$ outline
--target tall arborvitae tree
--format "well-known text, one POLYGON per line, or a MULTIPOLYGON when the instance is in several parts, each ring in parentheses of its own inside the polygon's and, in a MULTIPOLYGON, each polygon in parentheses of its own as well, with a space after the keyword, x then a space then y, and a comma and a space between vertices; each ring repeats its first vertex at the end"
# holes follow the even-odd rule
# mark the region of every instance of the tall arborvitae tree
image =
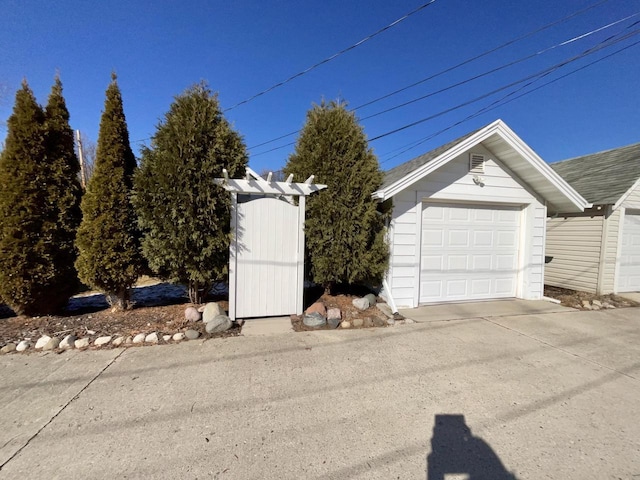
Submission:
POLYGON ((305 228, 310 277, 328 290, 335 284, 379 284, 387 268, 388 260, 388 247, 385 241, 385 215, 380 212, 372 194, 381 185, 383 178, 377 158, 369 147, 363 130, 354 114, 348 111, 343 103, 332 102, 328 104, 322 102, 311 109, 296 144, 294 153, 289 157, 285 170, 285 174, 294 174, 295 178, 304 179, 313 174, 318 183, 326 184, 328 188, 308 198, 305 228))
POLYGON ((79 253, 76 265, 81 280, 88 285, 106 293, 114 308, 129 308, 130 288, 137 279, 141 270, 142 260, 139 243, 139 233, 131 200, 133 177, 136 167, 136 161, 129 142, 129 136, 124 113, 121 93, 114 73, 112 80, 107 90, 104 110, 101 118, 94 173, 89 182, 82 203, 83 220, 78 231, 77 242, 79 253))
POLYGON ((213 282, 224 277, 228 265, 230 233, 230 195, 213 180, 221 176, 223 167, 233 176, 244 174, 248 158, 242 138, 231 127, 222 115, 217 98, 205 84, 197 84, 178 96, 158 126, 149 148, 143 151, 141 166, 135 178, 135 194, 134 199, 143 236, 143 253, 153 271, 163 278, 188 285, 190 300, 200 304, 213 282))
POLYGON ((25 82, 17 95, 13 114, 9 120, 9 131, 6 148, 0 161, 0 294, 18 314, 47 314, 56 312, 64 306, 78 284, 73 263, 75 259, 74 239, 80 218, 79 202, 80 189, 77 177, 78 162, 74 152, 73 135, 68 123, 69 115, 62 93, 61 81, 57 77, 44 113, 25 82))
POLYGON ((46 208, 46 174, 42 168, 45 156, 44 112, 37 102, 27 83, 23 81, 22 88, 17 92, 13 111, 7 122, 8 130, 5 147, 0 157, 0 295, 9 306, 18 314, 33 313, 30 308, 40 296, 41 292, 37 291, 41 280, 47 278, 48 262, 44 262, 43 254, 46 250, 46 240, 40 236, 42 223, 41 211, 46 208))
POLYGON ((47 167, 51 173, 48 179, 49 190, 48 194, 50 213, 49 227, 55 250, 53 261, 55 269, 55 277, 52 289, 57 296, 66 300, 80 286, 74 264, 78 254, 75 244, 76 235, 81 219, 80 201, 82 192, 79 180, 79 162, 75 152, 73 131, 69 124, 69 114, 62 92, 61 80, 56 76, 45 110, 45 134, 47 167))

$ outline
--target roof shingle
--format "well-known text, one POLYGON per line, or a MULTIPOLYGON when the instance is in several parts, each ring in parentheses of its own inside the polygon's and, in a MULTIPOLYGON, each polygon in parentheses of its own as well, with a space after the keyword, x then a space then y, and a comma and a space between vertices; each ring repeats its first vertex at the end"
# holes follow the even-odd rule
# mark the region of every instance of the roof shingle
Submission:
POLYGON ((640 177, 640 143, 565 160, 549 165, 587 200, 594 204, 615 204, 623 194, 627 192, 640 177))

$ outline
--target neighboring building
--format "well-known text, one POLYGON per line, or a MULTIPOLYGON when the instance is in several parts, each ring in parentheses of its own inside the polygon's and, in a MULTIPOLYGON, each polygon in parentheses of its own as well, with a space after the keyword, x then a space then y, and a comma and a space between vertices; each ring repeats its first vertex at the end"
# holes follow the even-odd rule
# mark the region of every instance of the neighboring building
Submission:
POLYGON ((397 307, 415 307, 421 304, 504 298, 540 299, 543 295, 545 258, 545 223, 547 215, 562 212, 581 213, 589 203, 557 174, 500 119, 491 124, 388 171, 383 184, 374 196, 381 200, 393 199, 392 219, 388 228, 391 253, 387 285, 397 307))
POLYGON ((640 291, 640 143, 571 159, 552 164, 552 168, 593 205, 582 213, 562 212, 549 218, 547 225, 547 239, 546 254, 552 258, 546 269, 546 284, 601 294, 640 291))

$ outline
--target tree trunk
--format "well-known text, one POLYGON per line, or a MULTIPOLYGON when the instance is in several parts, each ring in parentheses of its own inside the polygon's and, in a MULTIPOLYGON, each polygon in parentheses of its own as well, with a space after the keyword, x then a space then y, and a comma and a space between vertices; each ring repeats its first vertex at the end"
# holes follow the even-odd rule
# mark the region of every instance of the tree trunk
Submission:
POLYGON ((206 295, 207 295, 211 288, 210 282, 201 283, 196 281, 190 281, 188 287, 188 291, 190 302, 194 304, 200 304, 204 303, 206 295))
POLYGON ((113 311, 121 311, 125 310, 130 309, 132 305, 130 299, 131 292, 129 288, 125 287, 115 293, 106 295, 107 299, 111 306, 113 311))

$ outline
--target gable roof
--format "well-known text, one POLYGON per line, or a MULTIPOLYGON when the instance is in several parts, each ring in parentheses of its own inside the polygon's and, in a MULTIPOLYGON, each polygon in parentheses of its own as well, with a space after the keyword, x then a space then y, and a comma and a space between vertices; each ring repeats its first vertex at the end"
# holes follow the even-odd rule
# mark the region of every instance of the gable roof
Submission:
POLYGON ((592 204, 616 204, 640 179, 640 142, 631 145, 565 160, 551 164, 552 168, 559 174, 574 188, 592 204))
POLYGON ((376 199, 387 200, 476 145, 481 143, 492 152, 515 174, 524 181, 542 198, 548 203, 551 210, 566 212, 581 212, 590 204, 528 146, 501 120, 497 120, 490 124, 396 167, 386 172, 382 186, 373 194, 376 199))

